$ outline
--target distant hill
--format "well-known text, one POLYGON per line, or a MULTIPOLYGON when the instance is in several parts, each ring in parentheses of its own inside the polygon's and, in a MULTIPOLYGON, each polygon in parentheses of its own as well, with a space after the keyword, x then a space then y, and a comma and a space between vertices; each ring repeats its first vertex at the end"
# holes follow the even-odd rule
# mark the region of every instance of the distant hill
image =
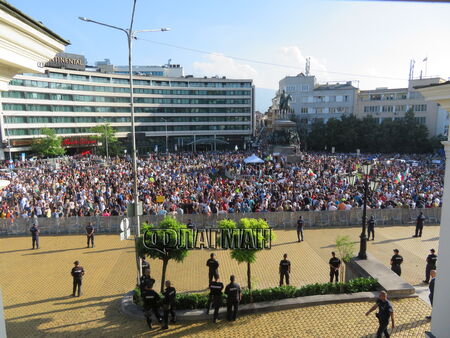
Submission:
POLYGON ((265 113, 268 109, 272 103, 272 98, 276 97, 275 96, 276 90, 274 89, 260 88, 256 88, 255 93, 255 108, 256 110, 262 112, 260 113, 265 113))

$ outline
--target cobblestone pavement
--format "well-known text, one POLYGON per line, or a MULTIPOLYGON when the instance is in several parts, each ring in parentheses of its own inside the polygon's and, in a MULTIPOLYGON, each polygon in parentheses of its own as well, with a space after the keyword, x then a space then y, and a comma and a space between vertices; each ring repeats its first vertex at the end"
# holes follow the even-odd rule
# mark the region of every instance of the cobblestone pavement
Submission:
MULTIPOLYGON (((143 323, 123 317, 118 309, 121 296, 135 286, 135 267, 133 241, 120 241, 117 235, 98 235, 95 249, 86 249, 84 236, 41 237, 41 249, 30 250, 31 238, 0 238, 0 285, 3 291, 8 337, 77 336, 89 337, 110 336, 121 337, 147 335, 147 330, 143 323), (70 270, 74 260, 79 260, 86 270, 82 298, 72 298, 70 270)), ((347 303, 244 316, 237 322, 231 324, 221 323, 216 326, 203 322, 177 326, 162 335, 231 336, 235 335, 283 337, 287 336, 310 337, 359 337, 367 335, 374 331, 376 326, 375 318, 365 318, 363 314, 369 303, 347 303), (328 323, 320 323, 322 318, 330 318, 328 323), (288 319, 284 325, 283 317, 288 319)), ((253 281, 255 289, 278 285, 278 263, 284 253, 288 253, 292 266, 292 285, 302 285, 315 282, 326 282, 328 277, 328 261, 336 236, 346 234, 357 239, 359 232, 358 228, 305 230, 305 242, 297 243, 294 230, 276 231, 277 238, 271 250, 259 252, 257 262, 252 265, 253 281)), ((423 279, 424 260, 431 246, 437 249, 439 227, 427 226, 423 238, 412 238, 413 227, 395 227, 377 228, 376 242, 369 242, 368 250, 387 264, 394 247, 398 248, 405 259, 404 278, 415 285, 423 279)), ((168 279, 173 280, 178 291, 200 291, 207 287, 207 269, 205 264, 210 252, 193 250, 183 263, 169 262, 168 279)), ((428 327, 428 323, 422 319, 429 313, 429 307, 419 299, 409 299, 395 302, 398 313, 398 326, 395 336, 420 336, 428 327)), ((245 285, 246 268, 229 259, 229 253, 217 251, 221 274, 225 282, 231 273, 235 274, 241 285, 245 285)), ((161 263, 156 261, 150 261, 154 278, 160 279, 161 263)))

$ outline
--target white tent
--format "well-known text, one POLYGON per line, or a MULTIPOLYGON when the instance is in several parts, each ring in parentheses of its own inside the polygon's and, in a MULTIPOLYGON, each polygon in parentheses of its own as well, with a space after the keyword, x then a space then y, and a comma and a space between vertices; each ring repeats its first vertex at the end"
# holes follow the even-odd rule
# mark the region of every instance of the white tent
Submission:
POLYGON ((263 160, 255 155, 256 154, 252 154, 252 155, 248 157, 243 161, 247 164, 249 164, 264 163, 264 160, 263 160))

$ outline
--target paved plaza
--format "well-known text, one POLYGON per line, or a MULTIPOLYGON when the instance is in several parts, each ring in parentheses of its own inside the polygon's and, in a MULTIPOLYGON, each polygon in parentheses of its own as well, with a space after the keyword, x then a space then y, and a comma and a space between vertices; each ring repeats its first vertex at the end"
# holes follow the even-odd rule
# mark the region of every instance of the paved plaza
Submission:
MULTIPOLYGON (((121 315, 119 311, 120 298, 126 292, 134 288, 135 280, 134 241, 120 241, 118 235, 97 235, 95 248, 87 249, 84 236, 41 237, 41 249, 30 251, 31 239, 27 237, 0 238, 0 283, 3 291, 8 337, 74 336, 93 337, 106 336, 110 337, 145 336, 148 332, 144 322, 131 320, 121 315), (86 271, 83 294, 79 299, 70 297, 72 290, 70 271, 74 260, 79 260, 86 271)), ((244 316, 231 325, 222 322, 215 326, 207 322, 177 324, 166 332, 152 331, 152 335, 171 336, 260 336, 283 337, 287 336, 310 337, 366 337, 375 331, 377 323, 373 314, 368 319, 363 315, 372 303, 361 302, 319 306, 244 316)), ((258 253, 257 261, 252 267, 254 288, 262 288, 278 285, 278 265, 283 253, 287 253, 292 263, 292 284, 298 286, 328 280, 328 260, 333 249, 336 236, 348 234, 357 241, 360 230, 356 228, 323 228, 305 230, 305 242, 297 243, 295 230, 278 230, 272 249, 258 253)), ((405 259, 403 276, 408 282, 418 285, 424 277, 425 258, 430 248, 437 248, 439 226, 425 226, 423 238, 412 238, 414 226, 377 227, 376 242, 369 241, 368 250, 384 263, 388 264, 393 248, 398 248, 405 259)), ((205 290, 207 285, 207 271, 206 262, 210 252, 202 250, 190 252, 184 263, 169 262, 167 275, 179 292, 205 290)), ((397 314, 397 328, 393 336, 402 337, 406 336, 417 337, 430 327, 424 317, 430 313, 430 307, 418 298, 394 301, 397 314)), ((239 283, 245 287, 246 267, 231 260, 227 251, 217 251, 221 274, 225 283, 231 273, 235 274, 239 283)), ((150 260, 152 274, 158 283, 160 279, 161 262, 150 260)))

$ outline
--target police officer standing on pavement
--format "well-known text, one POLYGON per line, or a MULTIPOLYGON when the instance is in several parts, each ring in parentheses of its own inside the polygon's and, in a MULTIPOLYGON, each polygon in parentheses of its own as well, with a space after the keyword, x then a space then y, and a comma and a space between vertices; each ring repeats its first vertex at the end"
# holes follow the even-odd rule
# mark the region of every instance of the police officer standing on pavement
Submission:
POLYGON ((32 226, 30 229, 31 234, 32 238, 32 249, 39 249, 39 237, 40 231, 37 224, 35 223, 34 222, 32 226))
POLYGON ((423 214, 423 212, 420 212, 419 216, 417 217, 416 224, 415 235, 412 236, 415 237, 420 237, 422 236, 422 232, 424 224, 425 217, 423 214))
MULTIPOLYGON (((212 302, 214 309, 213 319, 213 323, 216 323, 217 319, 218 319, 219 309, 221 305, 222 301, 222 291, 224 287, 223 283, 220 282, 218 276, 215 276, 213 282, 211 282, 210 287, 210 298, 212 302)), ((209 303, 208 305, 207 314, 209 313, 209 303)))
POLYGON ((393 250, 394 254, 391 259, 390 263, 391 265, 391 270, 395 272, 398 276, 401 276, 401 265, 403 262, 403 258, 400 254, 399 256, 399 250, 397 249, 395 249, 393 250))
POLYGON ((332 252, 332 259, 331 257, 329 261, 330 269, 330 283, 333 283, 333 279, 335 279, 336 284, 338 282, 339 274, 339 270, 341 265, 341 261, 340 259, 336 257, 335 252, 332 252))
MULTIPOLYGON (((430 270, 431 280, 429 284, 429 292, 430 290, 429 297, 431 307, 433 307, 434 290, 435 286, 436 272, 436 270, 430 270)), ((431 320, 431 315, 426 317, 427 319, 431 320)))
POLYGON ((141 292, 142 293, 144 289, 147 284, 148 281, 152 279, 150 275, 150 269, 146 269, 143 274, 140 278, 140 283, 139 285, 141 292))
POLYGON ((285 278, 286 284, 287 285, 289 285, 289 276, 291 272, 291 264, 289 260, 287 260, 287 254, 284 254, 283 256, 283 260, 280 261, 279 267, 280 281, 279 286, 281 286, 283 285, 283 281, 285 278))
POLYGON ((163 292, 163 296, 164 296, 163 300, 164 322, 162 329, 168 329, 168 324, 169 312, 171 316, 171 323, 174 324, 176 323, 175 303, 176 295, 176 290, 175 288, 171 286, 171 282, 166 280, 165 284, 166 288, 163 292))
POLYGON ((87 244, 87 248, 89 248, 90 242, 91 244, 93 249, 94 245, 94 237, 95 229, 91 222, 89 222, 89 223, 86 227, 87 244))
POLYGON ((80 297, 81 293, 81 291, 82 279, 85 273, 84 269, 83 267, 79 265, 79 261, 75 261, 74 264, 75 266, 71 269, 71 274, 73 278, 73 291, 72 296, 75 297, 77 289, 78 289, 78 291, 77 296, 80 297))
POLYGON ((159 305, 160 297, 158 293, 153 290, 153 287, 155 282, 154 278, 147 281, 147 282, 141 296, 144 304, 143 310, 149 329, 152 329, 152 311, 157 319, 160 324, 162 320, 159 310, 159 305))
POLYGON ((215 258, 215 254, 213 253, 211 253, 210 258, 207 260, 206 265, 209 269, 209 275, 208 273, 209 283, 208 281, 209 285, 212 281, 214 277, 214 280, 217 276, 217 280, 219 278, 218 267, 219 267, 219 263, 215 258))
POLYGON ((435 270, 436 270, 437 254, 436 256, 435 251, 434 249, 430 249, 430 253, 427 257, 426 262, 426 277, 424 281, 423 282, 427 284, 429 283, 430 279, 430 271, 435 270))
POLYGON ((297 222, 297 234, 298 242, 300 242, 304 240, 304 232, 303 234, 304 220, 303 221, 302 216, 300 216, 297 222), (301 236, 301 241, 300 239, 301 236))
POLYGON ((230 321, 235 321, 237 316, 238 309, 239 303, 240 302, 242 298, 241 289, 239 284, 235 282, 235 276, 231 274, 230 279, 230 284, 227 285, 225 289, 225 293, 227 296, 227 320, 230 321))
POLYGON ((385 337, 390 337, 388 330, 389 320, 390 318, 392 322, 392 329, 395 328, 393 307, 391 303, 387 298, 387 294, 385 291, 381 291, 379 297, 376 304, 366 313, 366 317, 367 316, 378 307, 379 311, 376 315, 379 321, 379 327, 377 333, 377 338, 381 338, 384 332, 385 337))
POLYGON ((150 272, 150 266, 149 262, 146 261, 144 256, 143 258, 142 256, 141 261, 142 271, 142 275, 144 275, 146 270, 149 270, 149 274, 150 272))
POLYGON ((374 216, 371 216, 368 222, 368 226, 367 231, 368 231, 367 240, 370 240, 370 236, 372 233, 372 242, 374 239, 374 235, 375 221, 374 216))

